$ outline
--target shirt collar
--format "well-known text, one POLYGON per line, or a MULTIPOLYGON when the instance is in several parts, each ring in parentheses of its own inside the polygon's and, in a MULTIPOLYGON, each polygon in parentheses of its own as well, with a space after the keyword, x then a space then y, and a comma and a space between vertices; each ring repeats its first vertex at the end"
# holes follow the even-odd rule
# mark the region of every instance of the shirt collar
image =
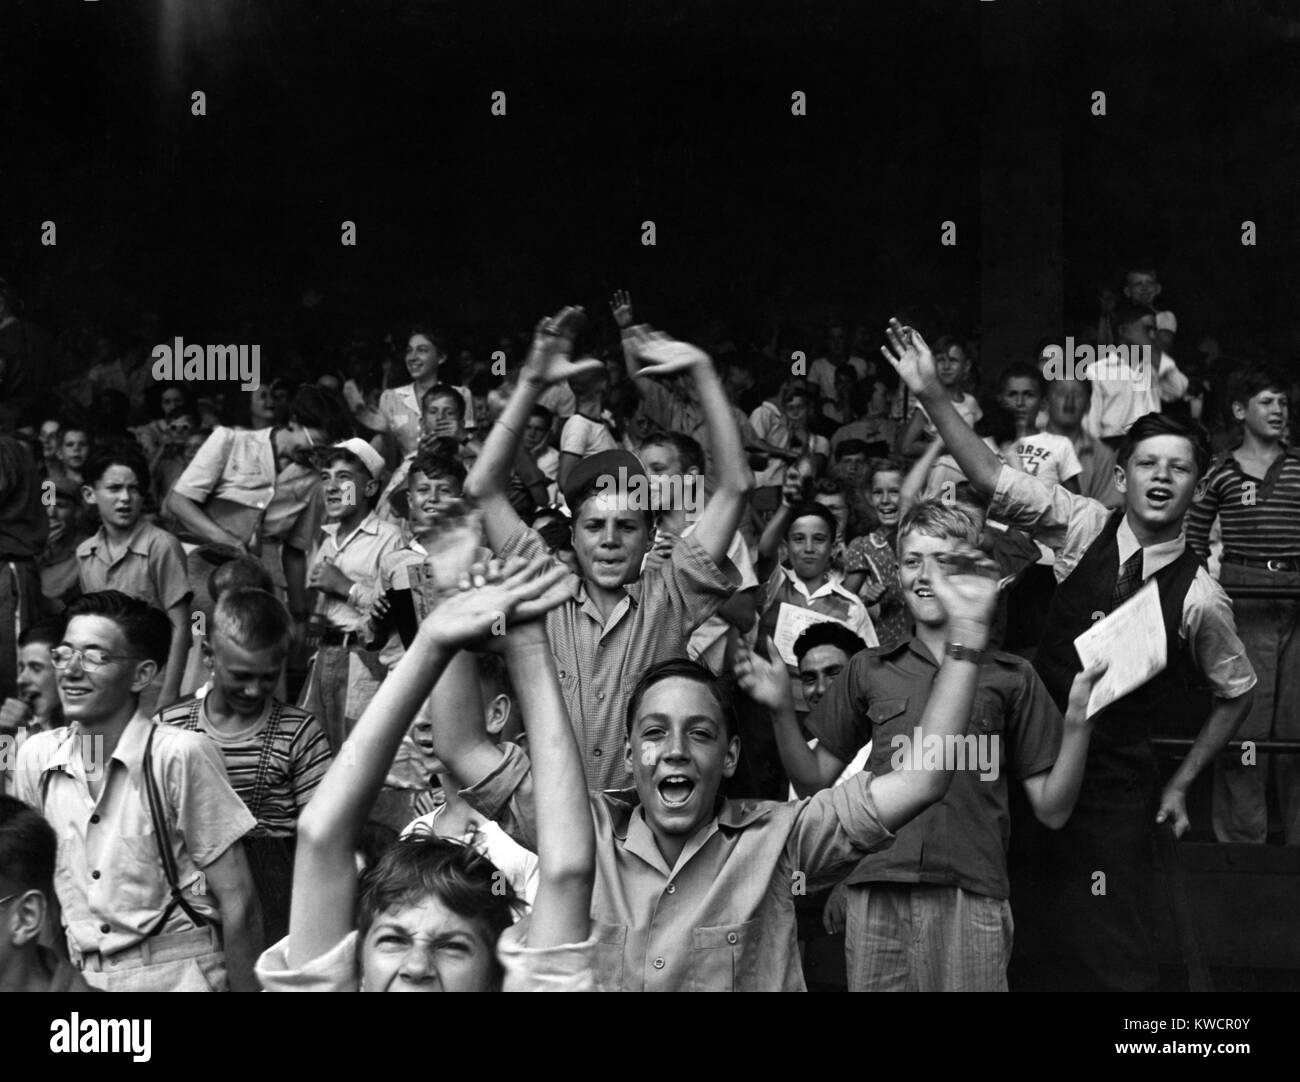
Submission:
MULTIPOLYGON (((140 536, 148 525, 147 521, 142 517, 133 529, 126 542, 125 551, 139 555, 148 556, 148 547, 140 541, 140 536)), ((91 554, 97 553, 101 546, 107 551, 108 543, 105 526, 101 525, 89 541, 87 552, 91 554)))
POLYGON ((832 571, 829 576, 827 582, 810 593, 807 587, 792 569, 783 566, 779 569, 784 573, 787 581, 801 594, 810 601, 819 597, 836 594, 854 601, 855 596, 844 588, 832 571))
POLYGON ((378 534, 378 520, 375 512, 371 511, 366 516, 350 534, 340 542, 337 535, 341 524, 337 522, 323 524, 320 529, 335 541, 336 546, 341 547, 358 534, 363 533, 374 535, 378 534))
MULTIPOLYGON (((152 724, 149 718, 137 711, 124 729, 111 758, 120 762, 130 770, 142 768, 144 747, 152 724)), ((94 733, 77 723, 69 725, 46 765, 45 771, 58 770, 71 774, 73 749, 79 745, 79 738, 89 736, 93 737, 94 733)))
POLYGON ((1179 558, 1185 549, 1185 540, 1182 534, 1173 540, 1143 547, 1134 534, 1125 514, 1122 519, 1117 531, 1118 558, 1120 568, 1140 548, 1143 552, 1143 576, 1144 581, 1179 558))

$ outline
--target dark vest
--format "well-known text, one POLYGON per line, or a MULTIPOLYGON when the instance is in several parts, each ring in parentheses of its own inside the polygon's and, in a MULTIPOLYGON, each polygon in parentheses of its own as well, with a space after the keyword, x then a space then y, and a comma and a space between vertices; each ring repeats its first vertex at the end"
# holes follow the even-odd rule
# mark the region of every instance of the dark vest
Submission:
MULTIPOLYGON (((1200 720, 1188 716, 1199 709, 1202 697, 1196 688, 1203 682, 1179 633, 1185 597, 1201 564, 1189 548, 1153 576, 1158 586, 1166 639, 1168 665, 1146 684, 1109 706, 1096 719, 1092 743, 1097 752, 1112 749, 1125 758, 1150 756, 1148 741, 1153 734, 1183 731, 1200 720)), ((1082 667, 1073 639, 1093 625, 1095 614, 1111 612, 1111 600, 1120 569, 1117 533, 1124 512, 1116 510, 1073 571, 1058 587, 1048 611, 1040 649, 1034 666, 1060 709, 1065 711, 1073 679, 1082 667)))

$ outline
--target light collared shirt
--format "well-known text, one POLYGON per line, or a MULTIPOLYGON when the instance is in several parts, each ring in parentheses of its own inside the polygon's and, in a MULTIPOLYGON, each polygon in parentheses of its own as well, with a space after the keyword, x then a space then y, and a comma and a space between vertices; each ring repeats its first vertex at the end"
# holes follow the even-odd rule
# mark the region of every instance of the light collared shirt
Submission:
POLYGON ((310 561, 309 568, 328 561, 354 583, 345 601, 332 594, 326 594, 324 614, 334 628, 345 631, 368 632, 370 625, 370 608, 379 591, 381 559, 404 546, 400 529, 392 524, 380 521, 372 510, 345 538, 338 539, 339 523, 327 523, 320 528, 324 537, 310 561))
MULTIPOLYGON (((362 416, 363 422, 379 431, 387 431, 393 435, 403 457, 412 454, 417 448, 421 434, 423 411, 413 383, 383 391, 376 413, 369 411, 362 416)), ((465 431, 472 431, 477 426, 472 395, 466 387, 453 386, 465 402, 465 431)))
MULTIPOLYGON (((1112 512, 1098 501, 1072 493, 1059 485, 1050 489, 1028 474, 1002 467, 988 511, 989 517, 1024 530, 1055 553, 1054 573, 1059 584, 1074 571, 1085 552, 1102 531, 1112 512)), ((1237 633, 1230 600, 1203 565, 1197 571, 1184 600, 1179 634, 1189 645, 1198 667, 1220 699, 1233 699, 1255 686, 1256 676, 1237 633)), ((1143 581, 1180 557, 1186 544, 1183 537, 1142 548, 1126 518, 1117 530, 1118 567, 1141 548, 1143 549, 1143 581)))
POLYGON ((187 574, 185 552, 175 536, 142 519, 128 538, 121 552, 115 557, 110 554, 110 544, 103 526, 76 548, 80 586, 83 593, 116 590, 143 601, 165 612, 173 606, 184 601, 191 593, 187 574))
MULTIPOLYGON (((672 868, 662 856, 633 790, 596 794, 589 797, 596 835, 596 874, 591 913, 596 925, 596 987, 604 991, 803 991, 805 986, 797 939, 795 904, 798 897, 834 883, 864 855, 889 845, 894 837, 880 821, 870 790, 872 777, 864 773, 797 803, 750 800, 722 800, 717 815, 691 837, 672 868)), ((502 762, 486 777, 460 794, 478 811, 495 820, 526 849, 537 850, 533 780, 527 758, 515 745, 505 744, 502 762)))
POLYGON ((809 609, 834 618, 862 638, 867 646, 878 646, 878 639, 871 618, 863 601, 844 587, 838 576, 832 573, 822 585, 811 591, 791 568, 778 566, 772 573, 764 587, 760 612, 766 613, 777 603, 786 603, 809 609))
MULTIPOLYGON (((781 449, 790 449, 792 436, 782 411, 773 403, 765 401, 749 416, 749 424, 756 438, 781 449)), ((756 477, 756 484, 761 487, 783 484, 789 463, 773 456, 767 465, 756 477)), ((807 443, 802 449, 802 453, 829 457, 831 449, 829 439, 810 432, 807 443)))
POLYGON ((260 532, 263 540, 278 540, 305 553, 312 547, 320 512, 318 471, 293 463, 279 470, 271 429, 248 430, 223 427, 215 428, 176 483, 172 491, 201 504, 212 519, 237 537, 249 538, 260 514, 265 513, 260 532))
POLYGON ((1135 420, 1149 413, 1162 411, 1162 402, 1178 401, 1186 392, 1190 381, 1179 371, 1172 357, 1162 351, 1155 381, 1140 365, 1135 367, 1129 363, 1126 353, 1112 353, 1098 359, 1099 369, 1110 374, 1105 378, 1093 377, 1093 392, 1089 412, 1082 423, 1089 434, 1102 438, 1122 437, 1135 420))
MULTIPOLYGON (((661 661, 686 656, 688 638, 734 591, 738 573, 726 560, 720 569, 694 536, 682 538, 657 572, 625 586, 626 595, 605 621, 578 575, 567 576, 570 598, 547 614, 547 634, 554 652, 559 681, 582 755, 590 791, 626 786, 631 780, 624 756, 627 700, 638 679, 649 667, 661 661)), ((547 551, 538 533, 521 523, 497 552, 502 561, 517 555, 529 559, 547 551)))
MULTIPOLYGON (((126 726, 108 763, 100 763, 95 734, 75 724, 36 735, 24 743, 18 758, 17 796, 44 813, 58 836, 55 882, 70 950, 83 954, 94 951, 110 954, 138 945, 158 921, 170 901, 142 779, 144 749, 152 725, 138 712, 126 726), (106 770, 98 800, 91 795, 87 771, 106 770), (42 803, 42 776, 50 778, 42 803)), ((213 741, 198 733, 164 725, 154 729, 153 765, 169 828, 168 844, 176 864, 179 884, 189 905, 202 915, 217 917, 216 901, 201 873, 255 826, 256 821, 229 784, 221 754, 213 741)), ((193 926, 184 911, 175 907, 164 932, 185 931, 193 926)))

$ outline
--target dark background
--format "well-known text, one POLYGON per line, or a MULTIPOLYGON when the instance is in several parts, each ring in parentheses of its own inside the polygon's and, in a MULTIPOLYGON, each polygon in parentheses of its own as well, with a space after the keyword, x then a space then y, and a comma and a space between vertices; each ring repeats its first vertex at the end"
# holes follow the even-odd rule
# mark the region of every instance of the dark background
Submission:
POLYGON ((1078 2, 1011 0, 877 0, 859 5, 744 2, 452 3, 439 0, 96 0, 8 0, 0 54, 4 109, 0 178, 0 268, 37 322, 56 333, 73 320, 113 330, 156 308, 169 332, 221 342, 294 310, 305 287, 319 288, 338 321, 377 324, 423 314, 451 327, 521 328, 565 301, 600 307, 612 287, 630 286, 649 316, 681 331, 719 315, 755 332, 775 314, 803 323, 811 335, 831 312, 878 322, 903 304, 921 304, 944 329, 986 332, 986 357, 1004 360, 1094 314, 1097 288, 1132 262, 1154 264, 1180 320, 1180 358, 1203 330, 1256 339, 1288 359, 1300 346, 1295 306, 1300 172, 1300 11, 1287 2, 1078 2), (57 222, 58 247, 40 246, 40 222, 57 222), (941 221, 957 222, 958 246, 940 247, 941 221), (808 116, 790 116, 791 91, 808 93, 808 116), (1241 247, 1241 220, 1256 221, 1258 246, 1241 247), (342 220, 357 222, 358 246, 340 246, 342 220), (490 116, 490 93, 507 92, 508 116, 490 116), (1089 114, 1092 90, 1107 92, 1107 117, 1089 114), (207 117, 190 116, 191 91, 207 93, 207 117), (640 246, 642 220, 656 221, 657 247, 640 246))

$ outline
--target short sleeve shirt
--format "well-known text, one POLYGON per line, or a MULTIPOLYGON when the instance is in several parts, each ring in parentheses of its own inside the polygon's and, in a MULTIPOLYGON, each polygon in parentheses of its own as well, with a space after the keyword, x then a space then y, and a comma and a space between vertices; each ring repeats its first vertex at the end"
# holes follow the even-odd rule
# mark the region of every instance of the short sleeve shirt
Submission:
POLYGON ((119 553, 111 555, 109 542, 103 527, 77 547, 78 569, 81 591, 85 593, 116 590, 143 601, 165 612, 186 599, 190 594, 184 550, 174 535, 142 520, 132 533, 119 553))

